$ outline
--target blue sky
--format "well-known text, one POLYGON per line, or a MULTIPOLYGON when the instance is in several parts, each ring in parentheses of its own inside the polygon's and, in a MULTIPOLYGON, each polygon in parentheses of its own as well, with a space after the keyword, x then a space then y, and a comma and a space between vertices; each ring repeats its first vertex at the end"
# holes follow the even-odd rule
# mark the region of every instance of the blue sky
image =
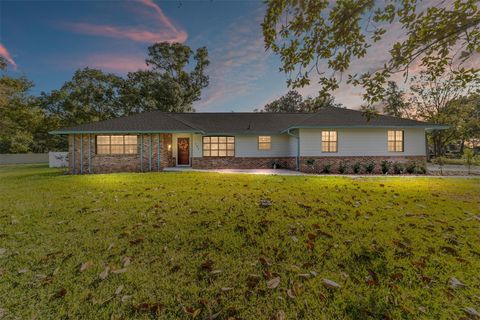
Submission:
MULTIPOLYGON (((201 46, 208 47, 211 64, 208 70, 211 85, 203 92, 202 100, 194 105, 197 111, 251 111, 269 102, 287 92, 285 75, 277 70, 280 65, 278 57, 265 50, 260 25, 265 11, 263 1, 165 1, 143 0, 125 2, 115 1, 0 1, 0 53, 10 61, 10 73, 17 76, 25 75, 36 83, 35 93, 59 88, 65 81, 69 80, 76 69, 89 66, 122 75, 143 67, 147 47, 155 41, 176 41, 185 43, 194 49, 201 46)), ((361 102, 359 90, 343 86, 335 93, 336 99, 351 108, 357 108, 361 102)), ((314 95, 318 88, 314 86, 300 90, 303 95, 314 95)), ((382 62, 381 58, 375 56, 371 61, 382 62)))

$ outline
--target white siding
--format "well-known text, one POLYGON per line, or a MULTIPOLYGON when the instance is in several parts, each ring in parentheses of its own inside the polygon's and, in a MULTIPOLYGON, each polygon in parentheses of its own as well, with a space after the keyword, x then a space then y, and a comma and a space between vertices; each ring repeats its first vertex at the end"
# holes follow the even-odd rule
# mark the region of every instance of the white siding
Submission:
MULTIPOLYGON (((387 152, 387 128, 364 128, 354 128, 350 129, 347 128, 343 129, 330 129, 338 131, 338 152, 334 153, 321 153, 321 133, 322 129, 300 129, 300 150, 301 156, 421 156, 425 155, 426 150, 425 141, 425 133, 424 129, 414 128, 408 128, 404 129, 404 152, 387 152)), ((396 128, 391 129, 400 130, 396 128)))

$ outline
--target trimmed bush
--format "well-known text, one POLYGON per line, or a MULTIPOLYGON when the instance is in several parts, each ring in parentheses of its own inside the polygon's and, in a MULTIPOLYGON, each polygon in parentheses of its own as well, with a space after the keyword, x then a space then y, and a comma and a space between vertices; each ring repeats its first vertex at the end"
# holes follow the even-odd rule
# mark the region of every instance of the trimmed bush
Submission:
POLYGON ((390 170, 392 166, 392 163, 390 161, 384 160, 381 163, 381 169, 383 174, 387 174, 390 170))
POLYGON ((412 174, 416 173, 416 166, 417 166, 415 162, 413 161, 411 161, 407 163, 405 167, 405 171, 410 174, 412 174))
POLYGON ((375 161, 373 160, 369 160, 371 161, 366 162, 364 165, 365 172, 370 174, 371 173, 374 171, 375 167, 375 161))
POLYGON ((344 174, 347 173, 348 167, 348 162, 343 160, 341 161, 340 161, 339 165, 338 170, 340 174, 344 174))
POLYGON ((403 165, 400 163, 399 162, 395 162, 394 164, 393 162, 393 170, 394 174, 399 174, 403 173, 404 169, 403 165))
POLYGON ((352 165, 352 169, 353 173, 357 174, 360 173, 361 169, 361 165, 360 162, 356 162, 352 165))
POLYGON ((323 168, 322 172, 327 174, 332 172, 332 164, 328 163, 330 164, 325 164, 323 167, 323 168))

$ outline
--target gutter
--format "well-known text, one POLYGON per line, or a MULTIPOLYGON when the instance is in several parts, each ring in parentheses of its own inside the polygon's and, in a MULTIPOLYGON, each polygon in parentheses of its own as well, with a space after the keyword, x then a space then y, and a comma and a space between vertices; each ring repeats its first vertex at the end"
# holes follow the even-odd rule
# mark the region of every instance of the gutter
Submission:
POLYGON ((293 129, 341 129, 356 128, 354 129, 361 128, 369 128, 388 129, 392 128, 392 129, 396 128, 415 129, 415 128, 429 130, 441 130, 451 128, 447 125, 436 125, 432 124, 430 125, 424 125, 420 126, 416 125, 340 125, 334 125, 304 126, 292 126, 282 131, 281 133, 286 133, 293 129))
POLYGON ((286 133, 290 136, 296 138, 297 142, 297 148, 296 165, 296 171, 299 171, 300 169, 300 140, 299 135, 292 134, 290 131, 292 129, 287 129, 286 133))

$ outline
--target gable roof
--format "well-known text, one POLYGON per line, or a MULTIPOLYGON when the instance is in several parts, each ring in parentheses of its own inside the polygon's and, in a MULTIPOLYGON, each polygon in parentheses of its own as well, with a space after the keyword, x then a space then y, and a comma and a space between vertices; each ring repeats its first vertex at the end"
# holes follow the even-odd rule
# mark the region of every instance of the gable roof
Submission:
POLYGON ((51 132, 53 134, 92 133, 151 133, 174 132, 187 132, 207 134, 239 134, 282 133, 291 129, 304 128, 331 128, 354 127, 376 127, 380 128, 393 127, 415 127, 429 129, 441 129, 446 127, 418 121, 382 115, 372 118, 368 121, 361 111, 334 107, 327 107, 316 113, 257 113, 253 112, 247 113, 224 112, 220 113, 168 113, 155 111, 70 127, 51 132))

